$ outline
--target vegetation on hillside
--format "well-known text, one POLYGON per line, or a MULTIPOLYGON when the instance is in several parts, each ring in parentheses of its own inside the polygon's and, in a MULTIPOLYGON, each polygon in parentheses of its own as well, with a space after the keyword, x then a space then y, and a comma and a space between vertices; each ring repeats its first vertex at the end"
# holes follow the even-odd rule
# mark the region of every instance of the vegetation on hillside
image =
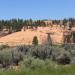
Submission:
MULTIPOLYGON (((1 32, 3 29, 7 29, 9 32, 10 33, 14 32, 19 31, 24 27, 24 31, 26 27, 26 29, 29 28, 35 28, 33 27, 37 28, 39 26, 47 26, 47 23, 46 25, 45 20, 37 20, 35 21, 31 19, 27 20, 19 19, 12 19, 10 20, 0 20, 0 28, 1 32), (28 27, 29 26, 31 27, 28 27)), ((73 18, 68 18, 70 19, 57 20, 52 20, 52 24, 49 24, 52 26, 54 24, 60 25, 64 25, 64 27, 67 26, 67 22, 69 21, 70 22, 69 27, 75 26, 75 19, 73 18)), ((46 21, 47 21, 47 20, 46 19, 46 21)))
POLYGON ((9 30, 10 34, 13 30, 13 32, 20 31, 24 26, 24 28, 28 28, 29 25, 31 29, 32 27, 33 29, 33 25, 34 27, 41 26, 45 26, 45 22, 40 20, 34 21, 31 19, 27 20, 19 19, 12 19, 10 20, 0 20, 0 30, 3 30, 4 28, 9 30))
POLYGON ((2 49, 0 49, 0 74, 3 75, 26 75, 24 74, 29 75, 36 75, 34 74, 39 75, 37 74, 42 75, 74 75, 75 71, 75 47, 74 47, 75 45, 71 45, 69 49, 69 45, 61 46, 63 45, 59 46, 60 45, 56 46, 53 46, 55 45, 50 46, 46 44, 42 45, 27 45, 29 46, 23 45, 17 46, 12 48, 10 47, 6 47, 2 49))

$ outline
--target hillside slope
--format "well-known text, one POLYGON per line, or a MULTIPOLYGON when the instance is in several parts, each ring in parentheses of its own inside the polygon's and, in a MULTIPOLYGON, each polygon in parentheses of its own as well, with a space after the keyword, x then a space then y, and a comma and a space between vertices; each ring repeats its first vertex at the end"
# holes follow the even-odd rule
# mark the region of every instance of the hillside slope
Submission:
POLYGON ((62 29, 61 28, 57 28, 53 27, 54 28, 44 27, 38 27, 38 29, 36 30, 27 29, 26 31, 21 31, 10 34, 6 36, 0 38, 0 44, 4 44, 13 45, 17 45, 22 44, 31 45, 32 43, 33 37, 36 36, 38 37, 39 44, 41 44, 45 42, 47 38, 47 34, 45 33, 49 33, 47 32, 52 33, 54 34, 51 34, 52 39, 53 43, 61 43, 62 39, 62 34, 63 36, 62 29))

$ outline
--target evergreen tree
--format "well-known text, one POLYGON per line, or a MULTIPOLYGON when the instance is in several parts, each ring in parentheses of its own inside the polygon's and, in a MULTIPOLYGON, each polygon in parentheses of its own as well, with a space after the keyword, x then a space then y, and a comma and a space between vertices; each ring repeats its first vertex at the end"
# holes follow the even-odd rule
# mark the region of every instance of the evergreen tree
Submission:
POLYGON ((38 40, 37 36, 34 36, 32 43, 34 45, 38 45, 38 40))

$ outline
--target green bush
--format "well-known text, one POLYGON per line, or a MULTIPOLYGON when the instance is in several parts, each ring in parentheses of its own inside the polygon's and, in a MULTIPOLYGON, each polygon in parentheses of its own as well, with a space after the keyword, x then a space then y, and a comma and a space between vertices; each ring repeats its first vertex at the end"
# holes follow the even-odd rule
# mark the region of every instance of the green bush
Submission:
POLYGON ((19 46, 18 47, 17 45, 16 50, 21 52, 25 54, 26 55, 29 51, 30 46, 22 45, 19 46))
POLYGON ((62 65, 70 64, 71 60, 70 57, 65 54, 64 54, 58 58, 57 61, 59 64, 64 64, 62 65))
POLYGON ((26 56, 22 62, 20 64, 21 67, 24 68, 39 69, 44 68, 48 68, 49 67, 50 68, 54 66, 55 67, 54 65, 57 65, 54 63, 49 59, 44 60, 42 59, 32 57, 28 56, 26 56))
POLYGON ((64 44, 65 51, 66 50, 75 50, 75 44, 64 44))
POLYGON ((22 62, 23 58, 23 53, 22 53, 17 50, 13 50, 12 52, 11 50, 12 56, 12 60, 14 65, 18 65, 21 60, 22 62))
POLYGON ((12 62, 12 58, 11 51, 9 50, 3 50, 1 51, 0 52, 0 64, 2 64, 2 67, 6 67, 10 65, 12 62))
MULTIPOLYGON (((67 50, 62 46, 58 47, 60 46, 50 46, 46 44, 44 45, 36 45, 38 46, 33 45, 29 46, 23 45, 11 48, 10 47, 6 48, 6 46, 4 49, 0 50, 0 64, 4 67, 6 67, 10 65, 19 65, 19 62, 25 60, 26 61, 27 59, 27 65, 32 65, 30 64, 34 65, 32 66, 33 68, 36 64, 35 65, 36 61, 41 63, 39 65, 41 64, 42 66, 41 62, 45 61, 46 59, 51 60, 54 62, 57 62, 59 64, 67 64, 74 63, 75 61, 75 52, 74 48, 71 50, 67 50), (30 57, 32 58, 25 58, 25 56, 30 57), (42 61, 39 61, 40 60, 42 61)), ((26 65, 26 62, 25 63, 26 65)))
POLYGON ((39 58, 35 59, 34 59, 31 64, 31 68, 33 69, 38 68, 42 68, 46 65, 45 64, 44 60, 40 60, 39 58))
POLYGON ((50 58, 52 53, 52 51, 51 47, 43 45, 44 46, 35 46, 31 47, 30 51, 31 49, 31 55, 37 58, 43 59, 50 58))
POLYGON ((51 50, 53 50, 52 53, 52 60, 53 60, 60 64, 65 64, 63 65, 67 64, 70 64, 71 63, 71 59, 72 57, 69 51, 64 49, 65 48, 61 48, 55 47, 51 50))
POLYGON ((2 50, 6 48, 10 48, 9 47, 8 45, 0 45, 0 50, 2 50))
POLYGON ((3 67, 7 67, 11 65, 18 65, 21 60, 23 60, 23 54, 19 51, 15 49, 17 48, 7 48, 0 51, 0 63, 2 66, 3 67))

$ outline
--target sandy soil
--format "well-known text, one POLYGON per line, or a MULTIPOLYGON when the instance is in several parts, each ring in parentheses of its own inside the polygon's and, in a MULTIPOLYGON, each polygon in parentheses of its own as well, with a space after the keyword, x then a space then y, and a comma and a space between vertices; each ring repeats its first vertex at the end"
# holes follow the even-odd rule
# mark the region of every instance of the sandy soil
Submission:
POLYGON ((51 33, 51 36, 53 43, 61 43, 63 38, 63 29, 58 26, 59 27, 55 26, 51 28, 49 27, 38 27, 38 29, 36 30, 27 29, 26 31, 22 31, 24 30, 17 32, 16 32, 6 36, 0 38, 0 44, 4 44, 13 45, 11 46, 22 44, 31 45, 32 43, 33 37, 36 36, 38 37, 39 44, 41 44, 45 42, 47 38, 47 34, 45 33, 51 33))

